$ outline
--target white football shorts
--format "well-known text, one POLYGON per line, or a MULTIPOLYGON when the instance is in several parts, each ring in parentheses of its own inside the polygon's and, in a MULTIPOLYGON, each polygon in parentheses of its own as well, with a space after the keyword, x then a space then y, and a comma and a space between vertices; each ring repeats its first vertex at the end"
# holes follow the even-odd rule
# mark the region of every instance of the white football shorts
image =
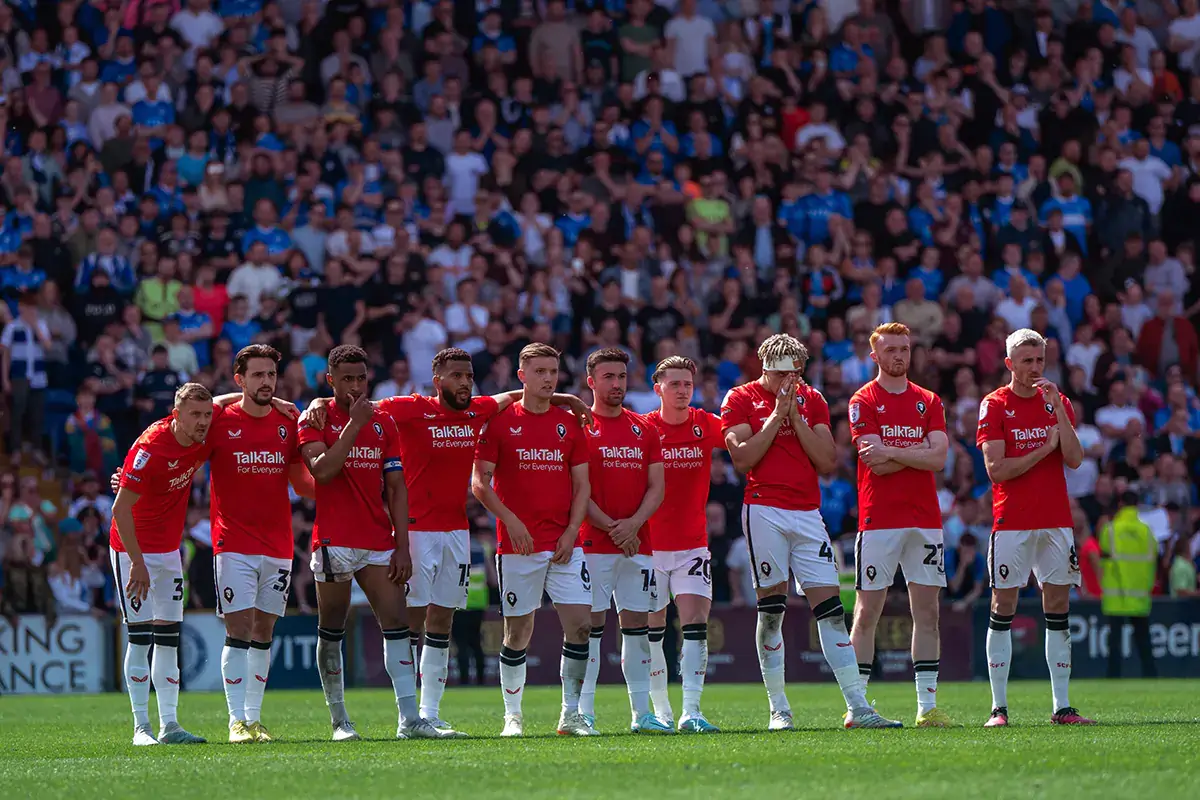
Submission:
POLYGON ((794 577, 798 591, 819 586, 839 586, 839 575, 829 537, 818 510, 787 510, 761 505, 745 505, 743 518, 755 587, 760 589, 775 586, 786 582, 790 571, 794 577))
POLYGON ((1081 582, 1078 555, 1075 547, 1073 533, 1070 528, 1010 531, 1006 530, 993 531, 990 538, 988 554, 988 570, 992 587, 1000 589, 1023 588, 1028 584, 1030 572, 1034 574, 1039 584, 1079 586, 1081 582))
POLYGON ((466 609, 470 564, 470 551, 469 532, 465 530, 447 532, 409 531, 409 541, 413 573, 407 585, 407 604, 409 608, 432 605, 453 609, 466 609))
POLYGON ((126 624, 148 623, 154 621, 181 622, 183 618, 184 576, 180 551, 157 553, 144 553, 143 558, 149 575, 150 587, 145 601, 126 595, 126 587, 129 580, 131 561, 127 553, 113 550, 110 554, 110 561, 113 570, 123 618, 126 624))
POLYGON ((554 553, 548 551, 538 552, 529 555, 511 554, 496 555, 499 587, 503 616, 523 617, 541 607, 543 593, 548 594, 555 605, 590 605, 592 601, 592 580, 589 570, 589 563, 580 547, 575 547, 567 564, 553 564, 549 561, 554 553))
POLYGON ((314 549, 310 561, 310 566, 318 582, 349 582, 357 571, 368 566, 389 566, 394 549, 380 550, 331 546, 320 546, 314 549))
POLYGON ((217 597, 217 610, 218 616, 254 608, 265 613, 280 616, 284 615, 291 581, 292 561, 260 555, 247 555, 230 552, 224 552, 214 555, 214 569, 217 597))
POLYGON ((653 611, 660 611, 666 607, 671 599, 680 595, 695 595, 711 600, 712 594, 711 553, 707 547, 678 551, 654 551, 653 561, 657 577, 657 595, 653 611))
POLYGON ((856 590, 879 590, 889 588, 894 580, 897 566, 901 567, 907 583, 942 587, 946 586, 943 531, 939 529, 906 528, 860 531, 855 540, 856 590))
POLYGON ((615 603, 618 611, 649 612, 656 609, 659 589, 653 556, 648 554, 634 555, 589 553, 587 557, 592 574, 592 612, 605 612, 615 603))

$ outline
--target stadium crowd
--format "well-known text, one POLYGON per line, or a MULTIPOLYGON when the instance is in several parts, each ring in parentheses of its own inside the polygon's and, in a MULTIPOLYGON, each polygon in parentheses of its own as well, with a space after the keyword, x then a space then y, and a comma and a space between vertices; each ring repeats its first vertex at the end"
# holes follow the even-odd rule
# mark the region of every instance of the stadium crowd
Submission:
MULTIPOLYGON (((982 556, 991 524, 989 484, 975 434, 980 398, 1005 381, 1004 337, 1025 326, 1048 337, 1046 372, 1078 408, 1086 461, 1068 476, 1087 596, 1099 594, 1097 530, 1126 486, 1138 491, 1161 545, 1160 594, 1197 594, 1197 468, 1200 464, 1200 290, 1194 280, 1200 224, 1200 17, 1196 1, 1058 0, 889 3, 882 0, 474 0, 86 0, 0 4, 0 211, 1 385, 7 400, 8 467, 0 478, 3 612, 108 613, 114 603, 106 549, 111 503, 106 480, 144 425, 168 413, 175 389, 186 379, 229 393, 233 353, 250 342, 267 342, 286 354, 278 394, 302 406, 324 393, 325 356, 336 343, 362 344, 375 360, 375 398, 429 390, 432 354, 451 344, 472 352, 479 393, 516 389, 515 354, 528 341, 552 342, 565 353, 562 389, 587 397, 581 365, 595 348, 621 346, 634 358, 627 404, 640 413, 658 406, 649 378, 658 359, 679 352, 702 364, 695 403, 715 413, 729 388, 757 377, 756 344, 771 333, 790 332, 809 346, 807 380, 829 399, 838 447, 838 472, 822 480, 822 513, 831 534, 852 542, 857 504, 846 400, 874 375, 867 339, 876 324, 900 320, 915 332, 912 378, 945 398, 952 451, 940 483, 951 601, 969 603, 987 590, 982 556)), ((754 602, 740 525, 741 483, 726 460, 715 460, 708 517, 717 602, 754 602)), ((192 607, 213 606, 206 487, 197 481, 189 535, 192 607)), ((296 606, 313 604, 307 553, 313 510, 296 502, 296 606)), ((474 505, 476 555, 494 550, 494 523, 474 505)))

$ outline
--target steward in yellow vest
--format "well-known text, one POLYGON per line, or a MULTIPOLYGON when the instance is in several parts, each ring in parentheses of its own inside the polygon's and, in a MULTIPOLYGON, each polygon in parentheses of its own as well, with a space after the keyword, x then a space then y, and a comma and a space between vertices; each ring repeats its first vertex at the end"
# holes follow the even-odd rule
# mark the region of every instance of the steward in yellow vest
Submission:
POLYGON ((1158 550, 1156 541, 1149 527, 1138 516, 1136 492, 1126 491, 1121 496, 1118 509, 1110 522, 1100 530, 1099 541, 1102 553, 1101 598, 1102 611, 1109 623, 1109 637, 1108 676, 1118 678, 1125 648, 1125 624, 1131 623, 1144 677, 1154 677, 1156 670, 1150 643, 1149 620, 1151 597, 1155 582, 1158 550))

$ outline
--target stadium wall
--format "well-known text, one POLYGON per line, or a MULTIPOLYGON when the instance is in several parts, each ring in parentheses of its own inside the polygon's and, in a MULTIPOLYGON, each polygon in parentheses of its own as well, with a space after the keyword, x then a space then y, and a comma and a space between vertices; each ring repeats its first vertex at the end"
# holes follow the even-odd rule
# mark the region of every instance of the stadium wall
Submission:
MULTIPOLYGON (((0 694, 123 692, 120 663, 125 643, 124 627, 111 620, 85 616, 63 616, 48 628, 44 617, 29 615, 0 620, 0 694)), ((1200 599, 1170 600, 1155 600, 1150 619, 1152 646, 1160 676, 1193 677, 1200 674, 1200 599)), ((753 608, 714 608, 710 625, 709 682, 756 682, 760 679, 752 632, 756 620, 753 608)), ((942 608, 942 678, 946 680, 986 679, 985 641, 988 615, 986 603, 969 612, 942 608)), ((319 689, 315 667, 316 617, 299 615, 282 618, 277 625, 272 651, 271 687, 277 689, 319 689)), ((209 612, 186 613, 180 650, 182 687, 189 691, 220 691, 220 656, 225 634, 221 621, 209 612)), ((1096 602, 1075 602, 1071 614, 1073 676, 1084 678, 1105 677, 1111 627, 1096 602)), ((790 608, 786 624, 787 680, 799 682, 828 680, 828 670, 820 651, 814 623, 806 605, 790 608)), ((362 609, 349 626, 346 647, 349 685, 390 686, 382 666, 380 629, 368 610, 362 609)), ((1013 679, 1045 679, 1047 672, 1044 657, 1044 621, 1038 600, 1022 601, 1013 625, 1013 679)), ((877 635, 880 680, 911 680, 912 674, 908 651, 912 623, 903 604, 888 604, 877 635)), ((549 607, 540 610, 529 650, 529 684, 557 684, 561 635, 556 613, 549 607)), ((499 614, 489 613, 484 623, 485 680, 496 684, 502 623, 499 614)), ((614 624, 604 635, 601 682, 621 682, 619 644, 614 624)), ((1124 635, 1123 657, 1131 662, 1122 673, 1135 678, 1139 673, 1128 626, 1124 635)), ((451 683, 458 682, 457 666, 451 658, 451 683)))

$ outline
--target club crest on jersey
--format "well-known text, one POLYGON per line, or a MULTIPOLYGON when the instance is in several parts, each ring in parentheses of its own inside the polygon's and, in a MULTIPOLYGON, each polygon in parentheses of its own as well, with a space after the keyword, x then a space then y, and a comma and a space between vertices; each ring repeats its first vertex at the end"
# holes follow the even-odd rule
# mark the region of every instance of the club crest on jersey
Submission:
POLYGON ((1005 564, 1001 564, 998 569, 998 572, 1002 580, 1007 580, 1009 575, 1009 567, 1005 564))
POLYGON ((631 428, 632 432, 639 438, 641 437, 642 433, 640 426, 635 423, 631 423, 631 428))
POLYGON ((505 599, 511 607, 514 607, 517 600, 517 597, 515 593, 510 591, 505 594, 505 599))
POLYGON ((1043 406, 1050 415, 1054 415, 1055 413, 1053 405, 1048 402, 1043 406))
POLYGON ((378 437, 381 438, 383 437, 383 431, 382 426, 379 422, 375 422, 372 427, 378 437))
POLYGON ((798 404, 802 409, 804 406, 806 401, 804 396, 798 394, 796 398, 798 404))
POLYGON ((699 425, 693 425, 692 431, 696 438, 703 438, 703 431, 699 425))
POLYGON ((134 597, 129 600, 130 606, 135 613, 140 611, 142 606, 142 602, 138 597, 134 597))
POLYGON ((916 406, 917 410, 920 415, 925 415, 927 408, 926 404, 922 401, 917 401, 916 406))
POLYGON ((859 420, 861 416, 861 408, 859 403, 853 403, 849 409, 849 420, 851 424, 856 424, 859 420))
POLYGON ((565 439, 567 431, 566 426, 562 423, 558 423, 556 426, 556 431, 560 438, 560 440, 565 439))
POLYGON ((764 577, 770 577, 772 570, 771 566, 768 562, 764 561, 760 565, 760 571, 764 577))
POLYGON ((877 568, 873 565, 868 565, 865 571, 868 581, 874 582, 876 578, 877 574, 877 568))
POLYGON ((471 411, 467 411, 467 416, 470 418, 474 418, 477 416, 476 412, 471 411))
POLYGON ((234 592, 232 588, 228 586, 226 586, 223 591, 223 596, 226 602, 231 603, 234 598, 234 592))
POLYGON ((281 440, 282 441, 286 441, 288 432, 286 426, 281 425, 277 427, 277 432, 281 440))

